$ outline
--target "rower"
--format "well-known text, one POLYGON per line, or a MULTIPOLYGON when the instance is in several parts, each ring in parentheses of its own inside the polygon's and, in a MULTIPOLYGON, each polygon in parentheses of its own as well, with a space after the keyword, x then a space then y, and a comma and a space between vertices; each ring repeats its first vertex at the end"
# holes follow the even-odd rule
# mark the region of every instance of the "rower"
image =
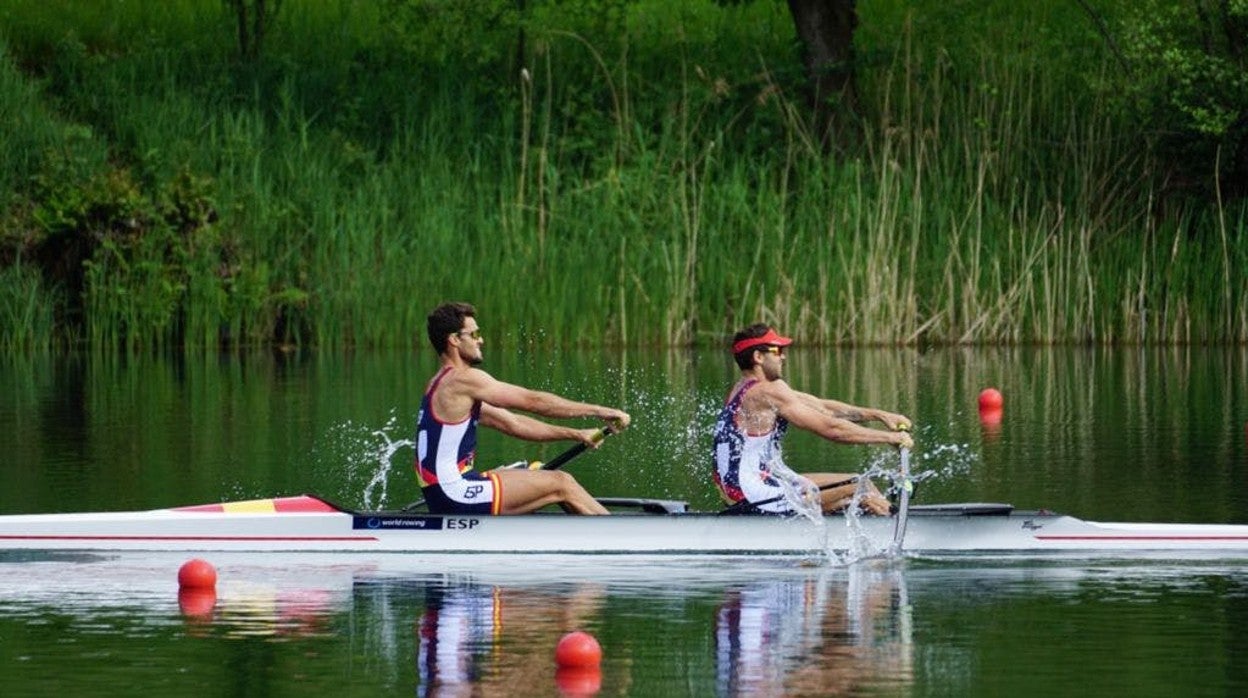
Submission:
MULTIPOLYGON (((730 391, 714 427, 713 444, 714 482, 725 499, 732 505, 748 507, 755 503, 758 511, 769 513, 793 513, 795 503, 787 492, 796 489, 802 496, 817 502, 824 513, 848 507, 859 485, 857 477, 839 473, 809 473, 798 475, 784 465, 780 445, 789 424, 839 443, 889 444, 908 449, 914 445, 909 434, 910 420, 903 415, 872 408, 860 407, 795 390, 783 378, 787 348, 793 342, 765 324, 753 324, 735 334, 731 350, 741 375, 730 391), (880 421, 888 430, 871 429, 857 422, 880 421)), ((889 515, 891 506, 872 482, 866 480, 860 504, 868 513, 889 515)))
POLYGON ((529 441, 574 440, 596 449, 604 430, 553 425, 513 411, 521 410, 553 418, 598 418, 618 432, 629 425, 630 415, 618 409, 581 402, 499 381, 478 367, 483 361, 483 340, 472 304, 447 302, 437 307, 427 318, 427 335, 440 360, 440 369, 428 383, 418 418, 416 471, 430 512, 440 514, 517 514, 530 512, 555 503, 574 514, 605 514, 609 513, 569 474, 561 470, 497 469, 482 473, 475 470, 477 424, 529 441))

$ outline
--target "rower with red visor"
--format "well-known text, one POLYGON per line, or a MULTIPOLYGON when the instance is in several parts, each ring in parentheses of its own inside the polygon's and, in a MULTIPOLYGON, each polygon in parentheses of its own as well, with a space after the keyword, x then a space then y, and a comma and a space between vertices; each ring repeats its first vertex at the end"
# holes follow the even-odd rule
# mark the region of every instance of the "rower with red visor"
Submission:
MULTIPOLYGON (((735 506, 765 513, 785 514, 794 512, 805 501, 816 499, 823 513, 848 508, 859 485, 851 474, 825 472, 796 474, 784 464, 781 446, 787 428, 790 424, 835 442, 851 444, 886 444, 904 448, 913 447, 908 417, 874 408, 861 407, 795 390, 784 380, 785 350, 793 341, 764 324, 751 324, 733 337, 732 352, 741 376, 729 392, 715 425, 713 438, 714 480, 724 498, 735 506), (887 430, 868 428, 858 422, 881 422, 887 430)), ((859 506, 871 514, 889 515, 890 504, 870 480, 865 480, 859 506)))

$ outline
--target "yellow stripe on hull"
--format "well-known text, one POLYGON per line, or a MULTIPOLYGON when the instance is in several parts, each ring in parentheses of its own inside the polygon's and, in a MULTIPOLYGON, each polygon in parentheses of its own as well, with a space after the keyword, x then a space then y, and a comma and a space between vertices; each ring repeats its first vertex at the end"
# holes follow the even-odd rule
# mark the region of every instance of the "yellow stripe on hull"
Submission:
POLYGON ((276 513, 276 508, 273 499, 258 499, 245 501, 225 503, 222 505, 224 513, 276 513))

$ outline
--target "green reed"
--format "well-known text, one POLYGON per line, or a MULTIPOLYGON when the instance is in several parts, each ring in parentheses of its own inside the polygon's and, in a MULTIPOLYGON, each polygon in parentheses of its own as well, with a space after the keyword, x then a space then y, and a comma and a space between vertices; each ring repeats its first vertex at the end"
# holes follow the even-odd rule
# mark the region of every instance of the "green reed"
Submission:
POLYGON ((56 305, 55 295, 49 294, 35 272, 28 267, 16 265, 0 269, 0 350, 46 350, 52 345, 49 338, 53 337, 56 305))
MULTIPOLYGON (((188 1, 146 16, 145 48, 126 48, 122 24, 84 11, 75 49, 46 39, 57 20, 32 5, 5 18, 4 33, 24 26, 23 55, 52 55, 56 73, 47 88, 62 104, 56 117, 90 130, 125 167, 154 223, 138 241, 99 246, 88 268, 85 307, 90 342, 104 347, 280 343, 329 347, 423 345, 423 317, 434 304, 451 298, 477 302, 488 339, 523 345, 676 345, 719 341, 749 321, 770 321, 808 341, 830 344, 1248 341, 1247 252, 1242 204, 1158 206, 1154 165, 1115 109, 1081 82, 1105 56, 1055 52, 1075 31, 1046 17, 992 17, 998 31, 962 37, 949 52, 922 43, 959 19, 895 6, 864 8, 858 148, 832 156, 808 132, 783 6, 637 3, 626 24, 627 42, 577 26, 535 28, 531 73, 513 84, 473 86, 469 65, 421 65, 388 43, 374 16, 347 2, 293 15, 268 45, 268 60, 252 67, 230 62, 230 36, 214 13, 188 1), (164 214, 173 191, 211 213, 190 229, 164 214), (1041 38, 1017 51, 990 44, 993 34, 1041 38)), ((9 77, 0 90, 37 96, 30 83, 9 77)), ((2 180, 0 194, 22 197, 20 183, 2 180)), ((3 278, 0 286, 21 298, 21 284, 3 278)), ((91 160, 97 181, 110 165, 91 160)))

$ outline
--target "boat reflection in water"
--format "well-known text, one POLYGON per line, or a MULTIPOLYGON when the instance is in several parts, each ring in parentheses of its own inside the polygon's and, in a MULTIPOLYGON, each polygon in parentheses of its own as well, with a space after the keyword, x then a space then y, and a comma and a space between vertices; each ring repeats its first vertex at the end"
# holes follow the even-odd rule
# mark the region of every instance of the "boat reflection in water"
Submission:
POLYGON ((888 690, 912 682, 911 612, 905 580, 900 565, 865 561, 847 567, 836 577, 814 576, 790 579, 770 579, 740 586, 727 592, 716 614, 716 689, 720 696, 841 695, 863 690, 888 690))

